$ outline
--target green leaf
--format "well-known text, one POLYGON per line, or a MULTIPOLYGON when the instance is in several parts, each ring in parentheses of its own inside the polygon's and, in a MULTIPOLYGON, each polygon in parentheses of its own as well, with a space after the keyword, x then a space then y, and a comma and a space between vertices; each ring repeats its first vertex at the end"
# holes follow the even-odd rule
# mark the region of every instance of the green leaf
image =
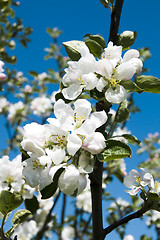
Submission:
POLYGON ((29 210, 23 209, 25 210, 20 210, 14 214, 13 218, 12 219, 12 224, 15 226, 17 226, 26 220, 26 217, 27 219, 30 215, 31 217, 31 212, 29 210))
POLYGON ((103 49, 100 44, 93 40, 89 39, 88 38, 85 42, 85 43, 89 49, 92 54, 96 57, 100 58, 102 54, 103 50, 103 49))
POLYGON ((128 92, 133 92, 134 91, 138 93, 142 93, 143 91, 143 89, 142 89, 136 85, 136 83, 130 80, 124 81, 126 80, 121 80, 120 82, 120 86, 121 84, 127 91, 128 92))
POLYGON ((106 147, 103 153, 98 154, 97 156, 98 160, 102 162, 112 160, 128 157, 130 158, 132 154, 131 148, 126 144, 122 142, 117 140, 110 139, 106 141, 106 147))
POLYGON ((90 96, 96 100, 100 100, 104 99, 104 95, 101 91, 100 93, 96 88, 92 90, 90 90, 90 96))
POLYGON ((157 78, 152 76, 140 75, 142 76, 138 76, 135 80, 135 84, 136 82, 137 86, 144 90, 146 92, 156 93, 160 93, 160 80, 157 78))
POLYGON ((125 99, 119 106, 119 108, 117 110, 115 117, 115 122, 120 123, 124 121, 128 118, 129 114, 129 110, 127 108, 127 103, 125 99))
POLYGON ((14 214, 13 218, 12 219, 12 224, 13 224, 12 228, 11 228, 4 234, 8 237, 12 237, 10 236, 14 233, 14 229, 19 225, 25 221, 30 215, 31 217, 31 212, 25 209, 24 210, 20 210, 14 214))
POLYGON ((25 199, 25 201, 24 201, 26 209, 28 210, 33 214, 36 212, 39 207, 39 203, 36 197, 37 196, 34 196, 30 199, 25 199))
POLYGON ((103 49, 106 48, 106 43, 104 39, 102 39, 104 38, 99 35, 86 34, 84 37, 85 39, 87 37, 88 38, 95 41, 96 42, 100 45, 103 49))
POLYGON ((38 73, 34 71, 29 71, 29 74, 34 77, 38 77, 38 73))
POLYGON ((65 169, 63 168, 59 168, 61 169, 58 169, 53 178, 53 182, 47 186, 45 187, 41 190, 42 198, 42 199, 46 199, 51 197, 52 196, 53 196, 57 189, 58 185, 58 180, 60 176, 65 169))
POLYGON ((138 146, 141 142, 136 136, 129 134, 123 134, 122 137, 123 137, 127 140, 128 140, 129 143, 134 144, 138 144, 138 146))
POLYGON ((31 157, 26 153, 28 152, 23 149, 21 147, 19 151, 22 153, 22 162, 29 158, 31 157))
POLYGON ((63 44, 65 48, 67 53, 71 60, 76 61, 77 61, 81 58, 80 49, 85 46, 85 43, 82 41, 78 41, 74 40, 76 41, 72 41, 64 42, 63 44))
POLYGON ((20 193, 19 192, 15 192, 11 193, 10 191, 2 190, 0 194, 0 212, 4 215, 6 215, 13 210, 21 205, 23 201, 23 199, 20 193))

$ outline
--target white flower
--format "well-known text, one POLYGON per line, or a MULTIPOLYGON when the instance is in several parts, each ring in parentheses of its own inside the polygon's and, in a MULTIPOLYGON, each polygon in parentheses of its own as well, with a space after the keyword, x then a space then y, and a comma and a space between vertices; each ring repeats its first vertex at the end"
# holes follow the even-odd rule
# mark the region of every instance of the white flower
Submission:
POLYGON ((20 240, 27 240, 31 239, 37 234, 38 230, 37 225, 36 227, 36 222, 33 220, 29 220, 31 221, 27 221, 18 226, 14 231, 13 238, 16 236, 17 236, 17 239, 20 240))
POLYGON ((76 204, 77 208, 83 209, 86 212, 91 213, 92 209, 91 193, 90 188, 90 181, 91 180, 87 179, 87 185, 85 189, 76 197, 76 204))
POLYGON ((0 61, 0 80, 4 79, 5 77, 6 79, 6 75, 2 72, 4 72, 3 65, 4 67, 4 62, 2 61, 0 61))
POLYGON ((6 109, 9 105, 9 103, 5 97, 1 97, 3 98, 0 98, 0 112, 1 114, 4 109, 5 111, 5 107, 6 109))
POLYGON ((99 60, 96 65, 96 70, 94 71, 102 76, 97 83, 96 87, 98 91, 102 92, 105 87, 109 87, 105 91, 105 96, 107 100, 109 102, 118 104, 127 98, 127 93, 124 87, 118 83, 122 80, 130 80, 133 76, 136 73, 140 72, 142 69, 142 62, 139 58, 139 53, 137 50, 131 49, 133 50, 128 50, 124 55, 123 60, 121 56, 122 52, 122 47, 120 46, 113 46, 113 42, 109 42, 108 46, 107 47, 102 55, 103 59, 99 60))
POLYGON ((11 161, 10 161, 8 156, 3 156, 0 160, 0 166, 1 164, 0 171, 0 186, 1 190, 10 190, 11 192, 16 191, 20 191, 22 186, 24 183, 25 182, 23 178, 22 173, 21 157, 19 154, 18 156, 11 161))
POLYGON ((14 123, 16 119, 16 117, 23 116, 25 115, 25 106, 23 102, 21 101, 18 102, 14 104, 10 104, 8 110, 9 113, 7 119, 12 123, 14 123))
POLYGON ((33 188, 40 184, 40 189, 41 189, 48 185, 52 182, 52 179, 50 175, 49 174, 49 166, 51 166, 51 160, 48 156, 35 154, 34 156, 32 153, 32 157, 27 159, 23 162, 23 174, 25 177, 28 184, 33 188))
POLYGON ((85 188, 87 183, 85 175, 81 174, 80 173, 78 169, 72 164, 68 166, 67 166, 60 176, 58 182, 59 189, 65 194, 69 195, 73 195, 74 194, 79 195, 85 188))
POLYGON ((105 93, 105 97, 109 102, 118 104, 125 100, 126 99, 128 95, 124 87, 120 85, 116 85, 115 88, 116 89, 108 88, 105 93))
POLYGON ((154 189, 155 185, 153 177, 148 170, 144 169, 145 168, 140 168, 141 170, 141 172, 139 172, 136 170, 132 169, 129 173, 129 175, 124 178, 124 185, 129 188, 131 188, 131 190, 126 191, 131 195, 136 195, 143 187, 147 186, 153 189, 154 189))
POLYGON ((93 55, 92 54, 91 55, 87 46, 81 49, 81 57, 78 62, 74 61, 69 61, 68 63, 69 67, 65 70, 66 74, 64 76, 62 80, 63 84, 67 87, 62 90, 62 93, 66 99, 68 99, 72 100, 76 98, 81 94, 83 89, 90 90, 94 89, 96 87, 98 80, 95 74, 94 75, 96 61, 93 55))
POLYGON ((159 229, 160 227, 160 212, 156 211, 157 210, 152 210, 151 212, 151 216, 148 217, 146 223, 149 227, 150 226, 153 224, 155 224, 159 229))
POLYGON ((119 63, 121 60, 122 50, 122 46, 118 46, 114 45, 113 47, 113 42, 109 42, 107 48, 104 49, 103 57, 104 57, 109 60, 110 60, 110 61, 113 65, 115 68, 118 62, 119 63))
POLYGON ((123 240, 134 240, 134 237, 131 235, 126 235, 123 240))
POLYGON ((73 227, 69 226, 65 226, 63 229, 61 234, 62 240, 73 240, 75 236, 75 232, 73 227))
POLYGON ((46 116, 50 115, 53 107, 52 108, 52 103, 50 99, 45 96, 41 96, 41 97, 34 98, 32 102, 31 101, 31 105, 30 107, 34 114, 38 116, 46 116))
POLYGON ((125 208, 131 205, 130 204, 130 203, 124 200, 120 197, 116 200, 116 201, 111 203, 110 206, 111 209, 109 209, 109 212, 113 212, 114 211, 113 208, 115 209, 119 208, 117 209, 120 209, 120 211, 124 211, 125 208))
POLYGON ((67 141, 67 150, 70 155, 74 156, 77 151, 82 147, 93 154, 97 154, 103 150, 105 146, 105 139, 101 133, 95 132, 96 129, 105 123, 107 119, 107 115, 104 111, 91 113, 91 104, 87 100, 81 99, 77 100, 74 104, 75 108, 74 111, 69 105, 64 103, 63 99, 59 99, 54 106, 54 112, 57 119, 49 118, 48 120, 51 125, 51 129, 55 129, 55 127, 63 129, 63 136, 66 136, 65 140, 67 141), (68 130, 68 137, 65 131, 65 130, 68 130))

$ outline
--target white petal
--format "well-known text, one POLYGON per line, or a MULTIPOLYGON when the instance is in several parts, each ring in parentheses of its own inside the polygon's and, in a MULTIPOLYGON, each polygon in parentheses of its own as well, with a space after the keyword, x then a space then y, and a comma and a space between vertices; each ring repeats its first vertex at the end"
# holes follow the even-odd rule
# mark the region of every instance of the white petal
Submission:
POLYGON ((52 179, 50 175, 49 174, 49 168, 46 168, 41 172, 40 177, 40 190, 49 185, 52 181, 52 179))
POLYGON ((101 74, 101 75, 106 77, 106 78, 110 79, 111 76, 113 72, 114 67, 113 66, 108 59, 101 59, 103 60, 99 60, 96 65, 96 69, 95 72, 101 74))
POLYGON ((35 154, 39 157, 43 155, 45 155, 45 153, 43 149, 39 147, 33 142, 29 139, 24 139, 21 143, 22 148, 26 151, 27 151, 30 157, 33 152, 35 154))
POLYGON ((78 195, 85 189, 87 184, 87 180, 85 175, 80 174, 79 176, 79 180, 78 191, 77 195, 78 195))
POLYGON ((78 137, 76 133, 73 132, 73 133, 68 136, 67 141, 67 150, 70 155, 74 156, 77 151, 79 150, 82 145, 82 140, 78 137))
POLYGON ((116 78, 118 80, 128 80, 132 78, 136 71, 136 69, 133 64, 132 64, 129 62, 125 62, 121 64, 116 68, 116 74, 115 72, 114 78, 116 78))
POLYGON ((57 149, 49 150, 51 149, 46 149, 46 152, 47 154, 51 159, 54 163, 54 164, 58 165, 62 163, 64 160, 66 155, 65 150, 66 149, 58 148, 57 149))
POLYGON ((139 51, 134 49, 130 49, 132 50, 129 50, 125 53, 123 58, 123 62, 126 62, 133 58, 138 58, 139 56, 139 51))
POLYGON ((123 86, 119 85, 118 86, 117 84, 116 89, 113 90, 112 88, 108 88, 106 92, 105 93, 105 98, 106 98, 108 102, 118 104, 125 100, 126 99, 128 95, 126 91, 123 86))
POLYGON ((64 114, 65 116, 67 115, 71 120, 72 121, 74 114, 73 110, 70 106, 70 105, 65 103, 62 99, 59 99, 59 100, 55 102, 54 107, 54 113, 57 119, 61 119, 61 118, 64 114))
POLYGON ((85 87, 87 90, 91 90, 95 88, 97 84, 98 80, 98 79, 94 73, 90 72, 91 73, 85 74, 82 75, 82 79, 84 83, 85 87))
POLYGON ((85 99, 79 99, 75 101, 74 106, 75 104, 74 117, 76 117, 76 121, 80 121, 81 123, 88 118, 92 110, 91 105, 91 103, 85 99))
POLYGON ((99 132, 95 132, 91 134, 92 135, 87 136, 83 142, 83 148, 92 153, 93 154, 97 154, 101 152, 105 147, 106 146, 105 141, 105 139, 103 135, 99 132))
POLYGON ((96 129, 100 127, 101 126, 106 123, 108 117, 107 116, 107 115, 104 110, 103 111, 95 112, 91 114, 90 118, 89 118, 91 122, 95 122, 96 124, 96 129))
POLYGON ((76 99, 82 92, 82 90, 84 86, 81 86, 81 85, 77 83, 78 84, 71 84, 68 88, 64 88, 62 91, 62 93, 65 99, 72 100, 76 99))
POLYGON ((141 60, 138 58, 132 58, 129 62, 135 67, 136 73, 138 73, 142 71, 143 64, 141 60))
POLYGON ((64 193, 68 195, 73 195, 76 189, 78 189, 79 183, 79 176, 80 174, 77 168, 72 164, 67 167, 66 168, 62 173, 59 178, 58 183, 58 185, 61 191, 64 193))
POLYGON ((106 81, 101 77, 98 82, 96 86, 96 89, 100 92, 102 92, 103 89, 106 85, 106 81))

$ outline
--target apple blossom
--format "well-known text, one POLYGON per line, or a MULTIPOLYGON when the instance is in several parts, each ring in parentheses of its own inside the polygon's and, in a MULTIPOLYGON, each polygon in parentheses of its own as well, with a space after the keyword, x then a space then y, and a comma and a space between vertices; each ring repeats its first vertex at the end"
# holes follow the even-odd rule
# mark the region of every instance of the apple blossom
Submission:
POLYGON ((38 230, 36 223, 34 220, 29 220, 31 221, 27 221, 23 223, 16 228, 14 232, 13 237, 18 236, 16 237, 20 240, 27 240, 31 239, 37 234, 38 230))
POLYGON ((127 192, 131 195, 136 195, 140 190, 144 190, 144 187, 147 186, 152 189, 154 189, 155 185, 155 183, 153 177, 149 171, 143 168, 139 168, 141 169, 141 172, 139 172, 136 170, 132 169, 129 173, 124 179, 124 185, 129 188, 131 188, 131 190, 127 190, 127 192))
POLYGON ((2 79, 6 78, 6 75, 2 72, 4 72, 3 65, 4 67, 4 62, 0 60, 0 80, 4 80, 2 79))
POLYGON ((63 229, 61 234, 62 240, 73 240, 75 236, 75 231, 73 227, 71 226, 65 226, 63 229))
POLYGON ((58 182, 59 189, 64 193, 68 195, 74 195, 74 194, 78 195, 85 189, 87 182, 85 175, 81 174, 80 173, 78 169, 72 164, 68 166, 67 166, 60 176, 58 182))
POLYGON ((69 67, 65 70, 66 73, 63 78, 62 81, 65 87, 62 91, 62 93, 66 99, 72 100, 75 99, 82 93, 83 89, 87 90, 91 90, 95 88, 97 84, 98 79, 94 73, 95 71, 96 61, 94 57, 89 51, 88 47, 87 46, 80 49, 81 55, 81 57, 78 62, 74 61, 69 61, 68 63, 69 67))
POLYGON ((43 96, 35 98, 32 100, 31 105, 30 107, 33 112, 33 114, 37 115, 38 116, 49 116, 51 114, 52 108, 53 108, 52 103, 50 99, 43 95, 43 96))
POLYGON ((9 121, 10 122, 13 124, 16 120, 16 118, 20 116, 24 116, 25 114, 25 106, 23 102, 21 101, 18 102, 14 104, 10 104, 8 108, 8 113, 9 113, 7 118, 9 121))

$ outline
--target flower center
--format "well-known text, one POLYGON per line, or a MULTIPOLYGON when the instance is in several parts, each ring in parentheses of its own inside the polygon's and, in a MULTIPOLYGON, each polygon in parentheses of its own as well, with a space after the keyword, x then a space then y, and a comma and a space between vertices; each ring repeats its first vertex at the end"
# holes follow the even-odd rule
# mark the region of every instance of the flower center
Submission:
POLYGON ((37 158, 36 160, 34 160, 32 161, 33 165, 33 170, 37 169, 38 168, 39 169, 43 167, 43 166, 39 161, 37 158))
POLYGON ((139 186, 141 182, 141 177, 139 175, 137 178, 136 176, 136 181, 139 186))

